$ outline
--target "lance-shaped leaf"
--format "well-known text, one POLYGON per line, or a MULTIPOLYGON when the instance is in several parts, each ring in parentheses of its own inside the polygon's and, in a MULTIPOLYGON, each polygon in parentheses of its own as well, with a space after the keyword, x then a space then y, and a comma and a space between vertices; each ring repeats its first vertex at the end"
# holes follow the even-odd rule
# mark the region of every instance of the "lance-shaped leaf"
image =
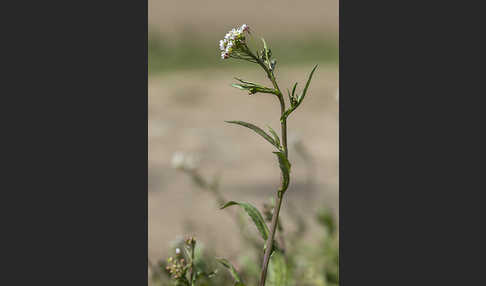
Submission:
POLYGON ((263 55, 265 59, 265 63, 266 62, 269 69, 271 70, 271 65, 270 60, 271 54, 270 56, 271 52, 269 50, 265 41, 263 37, 262 40, 262 41, 264 45, 264 52, 263 50, 264 54, 263 55))
POLYGON ((239 275, 234 267, 227 259, 223 258, 216 258, 216 260, 228 270, 235 281, 236 284, 234 285, 244 285, 239 275))
MULTIPOLYGON (((283 114, 280 119, 282 121, 288 117, 302 102, 305 96, 313 75, 318 65, 316 65, 311 72, 308 79, 305 87, 301 95, 297 97, 296 102, 294 103, 293 104, 291 99, 291 107, 287 110, 283 114)), ((293 88, 292 97, 295 98, 295 89, 297 85, 297 83, 296 83, 293 88)))
POLYGON ((270 88, 251 82, 246 81, 236 78, 235 79, 241 82, 239 83, 241 84, 232 84, 233 87, 243 90, 247 90, 248 91, 250 95, 254 94, 258 92, 263 93, 277 94, 277 90, 270 88))
POLYGON ((280 168, 282 172, 283 182, 280 191, 285 191, 287 188, 289 184, 290 174, 291 165, 286 156, 284 152, 280 151, 278 152, 272 152, 277 155, 279 163, 280 168))
POLYGON ((296 87, 298 83, 296 82, 293 87, 291 97, 290 96, 291 107, 293 107, 297 105, 298 104, 297 99, 295 94, 296 90, 296 87))
POLYGON ((223 209, 230 206, 237 205, 238 205, 244 209, 247 214, 248 214, 256 226, 262 237, 265 241, 268 239, 269 235, 269 230, 261 214, 256 207, 248 203, 241 202, 229 201, 224 205, 220 208, 223 209))
POLYGON ((284 257, 280 251, 274 251, 270 257, 268 277, 267 278, 266 285, 271 286, 286 286, 288 282, 288 271, 286 262, 284 257))
POLYGON ((296 82, 293 87, 292 92, 292 97, 296 96, 295 95, 296 87, 298 83, 296 82))
POLYGON ((243 90, 247 90, 248 89, 243 86, 244 85, 238 84, 231 84, 231 86, 232 86, 239 89, 243 90))
POLYGON ((275 141, 278 146, 277 148, 281 149, 280 148, 280 140, 277 134, 271 127, 267 125, 268 128, 271 133, 272 133, 274 141, 275 141))
POLYGON ((319 65, 315 65, 315 66, 312 70, 309 76, 306 84, 304 89, 302 93, 298 98, 298 104, 300 104, 304 98, 306 94, 307 90, 309 86, 313 75, 315 71, 318 66, 319 65))
POLYGON ((257 86, 262 86, 256 83, 251 82, 240 79, 235 77, 235 79, 239 81, 244 84, 254 85, 257 86))
POLYGON ((295 96, 295 92, 297 84, 298 83, 295 83, 292 91, 292 94, 289 93, 291 92, 287 89, 290 105, 290 109, 295 108, 297 104, 297 100, 295 96))
POLYGON ((274 139, 263 130, 257 126, 253 125, 253 124, 241 121, 224 121, 228 123, 237 124, 246 127, 254 131, 265 139, 273 145, 278 148, 279 148, 279 144, 276 143, 274 139))

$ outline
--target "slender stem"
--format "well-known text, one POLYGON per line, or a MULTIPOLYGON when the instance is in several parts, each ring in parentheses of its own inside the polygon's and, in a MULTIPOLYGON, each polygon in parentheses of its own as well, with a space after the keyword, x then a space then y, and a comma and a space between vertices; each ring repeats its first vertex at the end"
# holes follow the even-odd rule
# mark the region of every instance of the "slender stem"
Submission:
MULTIPOLYGON (((266 280, 266 276, 269 262, 273 249, 273 245, 275 234, 277 229, 280 210, 282 203, 284 194, 287 189, 283 189, 283 178, 282 180, 282 185, 276 194, 276 206, 275 206, 270 229, 270 237, 268 237, 265 252, 264 254, 262 268, 259 286, 265 286, 266 280)), ((276 94, 279 100, 281 109, 281 124, 282 146, 284 150, 285 155, 288 161, 287 134, 287 126, 286 117, 283 116, 285 112, 285 102, 281 91, 277 84, 273 70, 266 66, 264 62, 259 58, 254 55, 251 50, 245 47, 250 57, 254 59, 262 68, 266 72, 267 76, 276 90, 276 94)))
MULTIPOLYGON (((283 95, 276 81, 275 76, 272 70, 269 69, 262 60, 255 56, 248 47, 244 46, 247 52, 250 56, 252 58, 259 64, 266 73, 272 84, 277 92, 277 96, 279 100, 281 109, 281 116, 284 114, 285 110, 285 102, 283 98, 283 95)), ((286 118, 282 118, 281 123, 282 143, 284 150, 285 154, 288 160, 287 136, 287 133, 286 118)))
MULTIPOLYGON (((279 215, 283 199, 283 195, 286 190, 279 190, 276 194, 276 205, 274 209, 270 230, 270 237, 268 238, 263 260, 261 275, 259 286, 265 286, 267 270, 271 254, 272 254, 273 246, 274 239, 277 228, 279 215)), ((283 143, 282 143, 286 156, 288 156, 287 146, 286 127, 286 119, 283 119, 281 124, 282 132, 282 139, 283 143)), ((284 102, 282 97, 280 94, 279 99, 281 98, 281 102, 284 102)), ((283 106, 282 115, 285 110, 283 106)))
MULTIPOLYGON (((287 140, 287 122, 286 118, 284 118, 281 120, 281 124, 282 142, 284 143, 282 143, 287 160, 289 159, 288 155, 287 140)), ((285 110, 285 105, 282 94, 280 92, 279 100, 280 98, 281 106, 281 116, 284 114, 285 110)))
POLYGON ((272 251, 275 234, 277 227, 276 227, 278 223, 278 218, 282 202, 282 195, 280 195, 280 192, 277 192, 276 197, 276 205, 274 209, 274 213, 272 217, 271 227, 270 232, 270 236, 267 241, 268 241, 265 251, 264 256, 259 286, 265 286, 266 278, 267 271, 270 258, 272 251))
MULTIPOLYGON (((283 185, 276 194, 276 205, 273 213, 270 230, 270 237, 268 238, 263 260, 261 275, 259 286, 265 286, 266 280, 266 276, 269 262, 272 252, 273 248, 273 244, 278 224, 278 220, 281 207, 283 199, 283 195, 286 190, 282 189, 283 185)), ((274 87, 277 92, 277 96, 279 100, 281 109, 281 118, 285 112, 285 102, 282 93, 279 88, 277 83, 273 72, 259 59, 250 52, 250 54, 258 63, 264 70, 272 83, 274 87)), ((288 159, 287 136, 287 129, 286 118, 282 118, 281 121, 282 146, 285 154, 288 159)))

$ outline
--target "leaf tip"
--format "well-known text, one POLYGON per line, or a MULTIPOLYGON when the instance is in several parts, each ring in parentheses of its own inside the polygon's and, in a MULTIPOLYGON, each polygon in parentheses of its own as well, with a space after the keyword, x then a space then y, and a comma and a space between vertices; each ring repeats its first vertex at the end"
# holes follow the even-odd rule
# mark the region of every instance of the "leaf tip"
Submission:
POLYGON ((233 205, 238 204, 234 201, 228 201, 230 202, 226 202, 225 204, 220 207, 220 209, 225 209, 225 208, 230 206, 233 205))

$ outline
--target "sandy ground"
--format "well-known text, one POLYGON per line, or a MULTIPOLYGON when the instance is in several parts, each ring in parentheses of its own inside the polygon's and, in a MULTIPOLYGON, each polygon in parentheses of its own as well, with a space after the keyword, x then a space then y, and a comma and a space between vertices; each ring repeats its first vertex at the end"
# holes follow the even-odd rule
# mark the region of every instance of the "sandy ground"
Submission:
MULTIPOLYGON (((272 196, 279 184, 279 167, 271 146, 259 136, 242 127, 226 124, 223 120, 239 120, 251 122, 263 127, 268 124, 279 132, 279 107, 277 99, 271 95, 259 95, 251 96, 230 86, 235 75, 251 81, 267 83, 260 70, 244 70, 234 69, 231 73, 214 70, 201 70, 164 74, 149 77, 149 243, 149 258, 154 261, 167 255, 170 242, 180 235, 193 234, 205 245, 214 248, 219 255, 230 257, 238 251, 240 244, 236 227, 233 221, 224 210, 219 210, 211 195, 199 190, 186 175, 171 168, 171 158, 175 151, 193 152, 200 157, 201 172, 206 176, 212 176, 218 172, 222 174, 221 190, 228 199, 247 201, 259 207, 272 196)), ((291 200, 299 212, 311 221, 317 209, 323 205, 338 213, 338 103, 336 99, 336 90, 338 86, 338 67, 322 65, 317 71, 302 107, 289 118, 289 139, 291 143, 300 138, 314 159, 314 188, 307 188, 307 165, 291 146, 289 150, 292 164, 292 182, 287 194, 287 202, 291 200)), ((292 86, 291 79, 298 80, 300 91, 312 66, 306 65, 301 67, 280 67, 277 74, 281 88, 292 86)), ((282 218, 284 222, 288 215, 284 201, 282 218)))

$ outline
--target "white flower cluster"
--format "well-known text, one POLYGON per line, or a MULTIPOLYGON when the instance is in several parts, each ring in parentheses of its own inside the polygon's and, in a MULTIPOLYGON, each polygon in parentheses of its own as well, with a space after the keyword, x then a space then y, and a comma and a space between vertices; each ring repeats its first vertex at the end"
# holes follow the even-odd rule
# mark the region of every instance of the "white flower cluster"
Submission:
POLYGON ((244 41, 244 32, 249 32, 249 26, 245 24, 242 25, 242 26, 237 29, 234 28, 226 34, 223 40, 220 40, 219 44, 221 52, 221 58, 224 59, 228 58, 233 50, 233 46, 238 42, 240 41, 244 41))

